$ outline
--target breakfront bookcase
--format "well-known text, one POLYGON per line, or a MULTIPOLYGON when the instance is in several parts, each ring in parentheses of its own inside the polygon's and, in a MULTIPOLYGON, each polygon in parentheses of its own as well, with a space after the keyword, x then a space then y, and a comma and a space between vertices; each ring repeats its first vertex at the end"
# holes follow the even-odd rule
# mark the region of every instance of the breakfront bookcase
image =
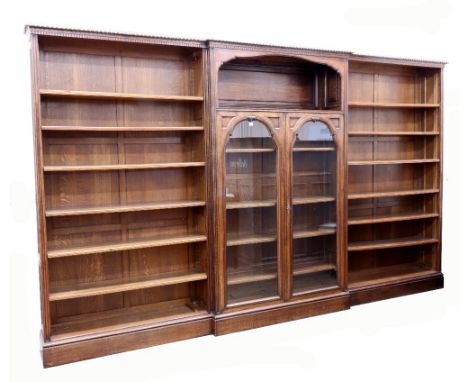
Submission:
POLYGON ((366 56, 349 53, 212 41, 189 40, 28 26, 31 43, 33 117, 34 124, 42 322, 42 350, 45 367, 210 334, 218 335, 346 309, 353 305, 441 288, 442 114, 442 63, 366 56))

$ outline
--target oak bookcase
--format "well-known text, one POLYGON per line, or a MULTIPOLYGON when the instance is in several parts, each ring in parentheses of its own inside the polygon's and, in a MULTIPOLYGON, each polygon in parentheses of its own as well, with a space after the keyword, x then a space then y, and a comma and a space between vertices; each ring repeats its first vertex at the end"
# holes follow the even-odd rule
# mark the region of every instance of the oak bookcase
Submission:
POLYGON ((45 367, 208 334, 218 335, 345 309, 350 306, 444 287, 441 267, 442 137, 442 74, 444 63, 357 55, 347 52, 325 51, 213 41, 200 41, 30 26, 33 115, 35 143, 38 231, 40 260, 43 354, 45 367))

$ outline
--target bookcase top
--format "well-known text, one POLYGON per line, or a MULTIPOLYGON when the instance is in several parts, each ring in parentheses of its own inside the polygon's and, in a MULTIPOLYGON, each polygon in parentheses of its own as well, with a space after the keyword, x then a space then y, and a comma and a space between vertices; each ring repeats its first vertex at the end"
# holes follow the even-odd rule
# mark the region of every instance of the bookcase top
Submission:
POLYGON ((237 49, 242 50, 260 50, 279 53, 286 51, 297 54, 318 54, 322 55, 347 58, 351 60, 372 62, 376 63, 431 67, 443 67, 447 62, 440 61, 410 58, 390 57, 357 54, 349 51, 318 49, 304 47, 284 46, 268 44, 239 42, 213 39, 206 39, 206 40, 175 37, 160 36, 119 31, 107 31, 57 27, 53 26, 31 25, 25 25, 25 33, 46 36, 51 36, 69 38, 89 39, 109 41, 151 44, 155 44, 201 48, 237 49))

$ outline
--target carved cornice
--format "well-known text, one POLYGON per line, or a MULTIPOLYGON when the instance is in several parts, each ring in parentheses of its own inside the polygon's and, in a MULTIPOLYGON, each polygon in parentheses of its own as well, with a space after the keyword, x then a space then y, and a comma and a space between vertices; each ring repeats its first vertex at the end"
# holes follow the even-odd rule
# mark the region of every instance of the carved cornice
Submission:
POLYGON ((397 64, 432 67, 443 67, 447 62, 407 58, 372 56, 361 55, 346 51, 315 49, 296 47, 291 47, 261 44, 234 42, 219 40, 203 40, 157 36, 141 34, 109 32, 110 31, 100 31, 31 25, 25 25, 25 32, 43 36, 51 36, 69 38, 88 39, 146 44, 166 45, 201 48, 233 49, 251 51, 260 51, 268 53, 285 53, 303 55, 319 55, 331 57, 337 57, 356 61, 371 62, 377 62, 385 64, 397 64))

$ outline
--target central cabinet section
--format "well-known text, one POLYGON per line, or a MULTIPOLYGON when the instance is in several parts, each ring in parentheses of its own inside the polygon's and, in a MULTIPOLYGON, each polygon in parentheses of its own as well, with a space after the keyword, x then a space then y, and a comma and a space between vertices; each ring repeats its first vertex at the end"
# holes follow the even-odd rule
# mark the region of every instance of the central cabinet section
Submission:
POLYGON ((343 168, 343 152, 342 75, 339 61, 328 62, 301 57, 256 55, 256 52, 227 52, 219 50, 213 57, 217 75, 216 110, 216 234, 217 240, 216 265, 218 294, 216 300, 216 312, 227 312, 285 303, 289 301, 312 298, 318 294, 336 293, 345 288, 344 266, 343 207, 342 196, 344 174, 338 174, 337 169, 343 168))
POLYGON ((339 269, 340 244, 339 231, 339 197, 337 163, 341 155, 342 117, 339 113, 304 113, 245 111, 220 111, 217 118, 218 140, 218 230, 219 286, 223 293, 219 295, 218 306, 220 310, 269 303, 278 303, 340 288, 339 269))

